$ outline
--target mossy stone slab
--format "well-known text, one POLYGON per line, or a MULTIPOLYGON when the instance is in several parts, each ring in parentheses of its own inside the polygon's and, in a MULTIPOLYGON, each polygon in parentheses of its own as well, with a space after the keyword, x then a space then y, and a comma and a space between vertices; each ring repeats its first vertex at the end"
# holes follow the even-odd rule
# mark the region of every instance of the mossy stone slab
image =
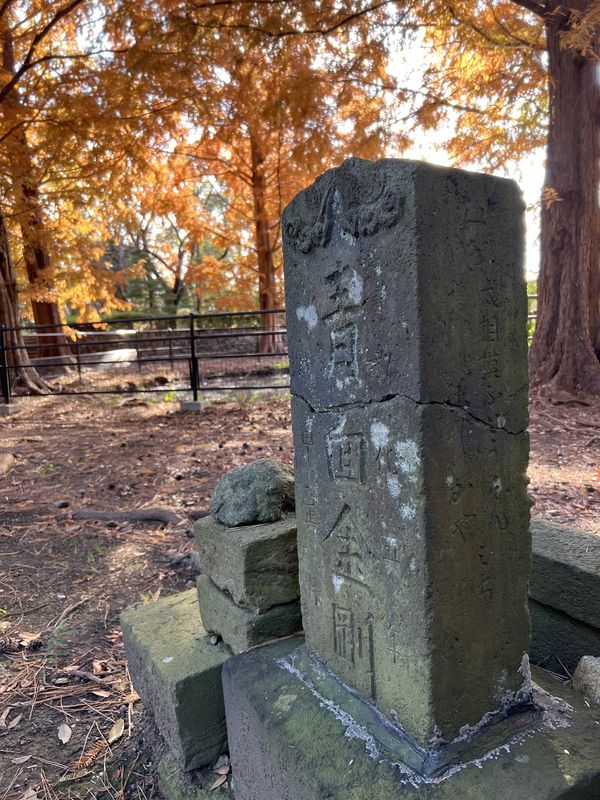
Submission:
POLYGON ((600 537, 591 533, 576 530, 568 526, 555 524, 535 517, 531 522, 533 552, 532 557, 532 572, 529 593, 537 602, 561 611, 586 624, 600 629, 600 537))
POLYGON ((241 653, 256 645, 296 633, 302 629, 302 620, 299 600, 271 608, 262 614, 258 614, 236 605, 229 595, 223 592, 205 575, 200 575, 197 581, 198 601, 206 630, 218 633, 235 653, 241 653))
MULTIPOLYGON (((547 683, 542 674, 533 676, 549 694, 559 694, 565 699, 555 704, 544 691, 536 693, 540 700, 549 710, 539 712, 532 727, 515 727, 514 735, 490 752, 455 764, 441 773, 426 779, 409 770, 391 756, 387 747, 380 748, 380 741, 389 741, 390 725, 382 718, 380 731, 365 730, 344 708, 321 695, 316 687, 294 668, 295 654, 305 649, 287 641, 231 658, 224 667, 223 678, 236 800, 438 800, 597 800, 600 796, 600 715, 584 706, 583 699, 555 682, 547 683)), ((355 699, 354 691, 346 689, 355 699)))
POLYGON ((230 528, 209 517, 202 518, 195 525, 195 533, 201 568, 219 588, 229 593, 237 604, 257 613, 261 613, 277 605, 289 603, 299 598, 296 517, 292 513, 275 522, 230 528))
POLYGON ((207 637, 199 614, 196 591, 192 589, 152 603, 126 609, 121 616, 125 650, 133 683, 145 705, 153 714, 159 731, 169 746, 176 760, 187 770, 195 769, 211 763, 227 750, 227 741, 221 677, 222 664, 231 656, 231 651, 223 644, 212 645, 207 637))

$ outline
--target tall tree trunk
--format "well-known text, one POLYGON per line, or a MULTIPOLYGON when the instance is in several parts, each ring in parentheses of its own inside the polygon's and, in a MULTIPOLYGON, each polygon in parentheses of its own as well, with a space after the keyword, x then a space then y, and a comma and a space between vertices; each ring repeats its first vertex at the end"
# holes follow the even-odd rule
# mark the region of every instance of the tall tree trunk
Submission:
MULTIPOLYGON (((24 125, 25 114, 17 92, 13 89, 0 105, 0 118, 10 132, 6 143, 10 156, 10 178, 16 203, 15 216, 19 223, 23 242, 23 253, 31 294, 31 302, 34 319, 37 325, 51 326, 40 330, 39 356, 57 356, 70 359, 71 352, 62 328, 59 308, 54 297, 54 278, 51 266, 38 188, 35 182, 32 161, 24 125)), ((2 68, 9 75, 14 74, 15 65, 12 35, 8 27, 2 29, 2 68)))
POLYGON ((8 348, 7 355, 7 361, 14 369, 9 370, 11 384, 17 380, 33 392, 42 392, 50 387, 42 380, 30 361, 23 338, 22 331, 18 329, 19 322, 18 315, 18 303, 15 273, 11 257, 7 232, 4 219, 0 213, 0 323, 6 327, 5 336, 5 343, 8 348))
MULTIPOLYGON (((251 147, 252 171, 252 186, 254 206, 255 239, 257 255, 259 282, 259 309, 264 310, 274 309, 276 300, 275 273, 273 254, 273 246, 269 228, 266 206, 266 181, 264 171, 265 155, 256 136, 252 134, 250 139, 251 147)), ((277 335, 261 335, 259 342, 259 352, 277 352, 277 335)), ((274 314, 262 314, 261 319, 261 333, 266 334, 276 329, 276 319, 274 314)))
MULTIPOLYGON (((546 16, 549 80, 550 112, 547 162, 542 210, 541 250, 542 257, 538 288, 538 308, 536 328, 530 354, 530 378, 533 386, 542 386, 548 395, 600 394, 600 363, 593 346, 600 345, 600 321, 599 298, 600 276, 600 215, 598 197, 600 182, 600 88, 598 82, 597 62, 561 45, 561 35, 570 25, 570 11, 554 1, 546 16)), ((571 0, 570 10, 585 11, 595 0, 571 0)))

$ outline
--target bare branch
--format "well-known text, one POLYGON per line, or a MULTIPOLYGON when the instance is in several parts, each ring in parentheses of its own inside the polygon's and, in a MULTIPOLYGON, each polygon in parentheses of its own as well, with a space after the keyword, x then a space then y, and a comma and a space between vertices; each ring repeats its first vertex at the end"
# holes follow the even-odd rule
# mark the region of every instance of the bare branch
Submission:
POLYGON ((25 72, 31 68, 31 64, 34 60, 34 55, 38 46, 60 22, 77 8, 87 1, 85 0, 70 0, 70 2, 57 11, 54 15, 38 33, 33 37, 28 51, 23 61, 18 69, 17 68, 10 80, 0 90, 0 103, 11 93, 18 82, 25 72))

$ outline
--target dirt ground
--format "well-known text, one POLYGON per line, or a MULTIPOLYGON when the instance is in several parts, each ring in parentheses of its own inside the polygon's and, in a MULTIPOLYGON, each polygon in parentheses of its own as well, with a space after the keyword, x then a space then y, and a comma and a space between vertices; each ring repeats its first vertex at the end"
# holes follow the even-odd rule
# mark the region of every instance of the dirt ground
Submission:
MULTIPOLYGON (((283 395, 244 395, 236 401, 212 402, 200 414, 180 413, 178 403, 157 397, 124 399, 120 397, 36 398, 20 400, 20 414, 0 420, 0 469, 14 458, 0 485, 0 800, 90 796, 150 798, 158 796, 153 767, 146 746, 152 735, 128 676, 117 617, 124 607, 194 585, 192 526, 194 518, 206 511, 213 485, 227 469, 264 456, 292 462, 289 402, 283 395), (72 513, 83 510, 132 510, 152 505, 171 510, 182 518, 179 524, 73 520, 72 513)), ((533 405, 531 417, 531 492, 534 514, 600 534, 600 410, 587 407, 533 405)))

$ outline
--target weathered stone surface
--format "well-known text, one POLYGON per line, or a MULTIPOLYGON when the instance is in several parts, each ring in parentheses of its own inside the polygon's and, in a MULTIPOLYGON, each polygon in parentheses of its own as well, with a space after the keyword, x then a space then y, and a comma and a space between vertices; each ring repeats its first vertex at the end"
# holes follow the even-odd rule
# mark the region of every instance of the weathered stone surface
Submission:
POLYGON ((258 644, 296 633, 302 629, 302 620, 299 600, 274 607, 263 613, 259 614, 237 606, 230 596, 221 591, 206 575, 200 575, 197 581, 198 601, 206 630, 219 634, 234 652, 240 653, 258 644))
POLYGON ((538 602, 566 613, 571 617, 600 630, 600 537, 568 526, 554 524, 539 518, 533 518, 531 525, 533 541, 533 555, 530 596, 538 602))
POLYGON ((501 745, 491 752, 476 738, 452 767, 424 777, 402 764, 394 750, 403 740, 380 715, 367 725, 359 724, 346 711, 323 694, 295 668, 298 645, 283 642, 229 659, 223 671, 223 678, 236 800, 427 800, 596 800, 600 795, 600 714, 589 715, 581 698, 541 674, 535 676, 546 692, 561 695, 568 702, 553 702, 547 693, 534 694, 548 710, 515 717, 513 728, 501 745))
POLYGON ((529 605, 532 627, 532 635, 530 657, 533 663, 560 674, 564 673, 565 669, 572 673, 583 655, 592 653, 600 655, 600 630, 581 622, 565 613, 530 599, 529 605))
POLYGON ((294 509, 294 474, 291 466, 269 459, 260 459, 254 462, 232 469, 221 478, 216 487, 211 498, 210 507, 211 513, 216 520, 229 527, 272 522, 280 519, 283 513, 294 509))
MULTIPOLYGON (((173 760, 167 757, 163 757, 158 764, 157 771, 161 788, 167 800, 214 800, 215 794, 210 788, 217 777, 214 773, 204 781, 205 785, 200 787, 190 781, 189 777, 179 767, 173 760)), ((233 797, 231 791, 220 788, 216 796, 222 800, 233 797)))
POLYGON ((129 669, 135 687, 145 705, 153 714, 158 728, 178 762, 187 770, 195 769, 212 762, 227 749, 227 742, 221 678, 221 667, 232 653, 224 644, 210 645, 198 612, 196 591, 192 589, 150 604, 127 608, 120 617, 129 669))
POLYGON ((423 163, 388 159, 374 162, 351 158, 339 168, 326 172, 289 204, 283 215, 284 247, 292 391, 318 410, 346 404, 377 401, 394 394, 405 395, 419 402, 440 402, 463 409, 492 426, 519 433, 527 428, 527 353, 522 321, 526 316, 526 291, 522 267, 523 203, 516 183, 491 176, 437 167, 423 163))
POLYGON ((237 604, 257 613, 261 613, 276 605, 286 604, 299 598, 296 519, 294 515, 287 515, 276 522, 230 529, 210 517, 201 518, 195 525, 195 534, 201 568, 219 588, 229 593, 237 604))
POLYGON ((600 657, 584 656, 580 661, 575 671, 573 678, 573 688, 581 692, 594 704, 600 706, 600 657))
POLYGON ((522 205, 516 185, 509 181, 393 160, 373 163, 352 159, 297 196, 284 213, 284 246, 290 353, 300 570, 304 623, 308 644, 337 673, 423 744, 434 738, 453 739, 461 729, 516 698, 526 679, 520 667, 529 644, 527 588, 530 564, 529 506, 524 475, 527 463, 526 289, 522 272, 522 205))

